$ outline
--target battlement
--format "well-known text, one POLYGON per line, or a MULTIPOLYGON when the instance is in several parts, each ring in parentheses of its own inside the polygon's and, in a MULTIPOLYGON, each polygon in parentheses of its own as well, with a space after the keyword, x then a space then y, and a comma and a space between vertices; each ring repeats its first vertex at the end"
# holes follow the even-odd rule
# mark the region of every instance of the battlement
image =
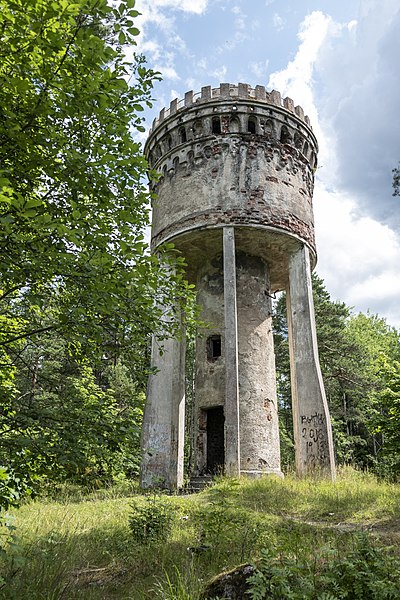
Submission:
POLYGON ((167 118, 175 114, 184 109, 209 102, 223 100, 251 101, 264 103, 270 105, 282 108, 292 113, 306 124, 311 130, 310 120, 304 113, 302 107, 294 105, 294 101, 290 98, 282 98, 280 92, 275 90, 268 92, 264 86, 258 85, 253 89, 249 84, 241 83, 237 84, 221 83, 219 87, 213 88, 210 86, 205 86, 201 88, 201 92, 195 93, 192 90, 185 93, 184 99, 175 99, 171 101, 169 108, 164 108, 159 112, 159 117, 154 119, 150 133, 167 118))

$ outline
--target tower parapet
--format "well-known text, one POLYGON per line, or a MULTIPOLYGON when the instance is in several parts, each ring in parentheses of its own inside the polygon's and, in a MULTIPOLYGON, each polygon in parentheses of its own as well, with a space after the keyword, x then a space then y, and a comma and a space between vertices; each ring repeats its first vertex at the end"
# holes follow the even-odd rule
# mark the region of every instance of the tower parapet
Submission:
POLYGON ((150 132, 162 122, 166 118, 173 115, 180 110, 196 104, 207 102, 218 99, 247 100, 252 101, 263 102, 286 109, 294 113, 311 128, 309 117, 305 115, 301 106, 294 106, 293 100, 288 97, 282 99, 280 92, 275 90, 268 92, 264 86, 258 85, 253 89, 249 84, 242 83, 236 84, 222 83, 219 87, 213 88, 210 86, 205 86, 201 88, 201 92, 195 94, 192 90, 185 93, 184 99, 175 99, 171 101, 169 108, 164 108, 159 112, 159 117, 154 119, 150 132))

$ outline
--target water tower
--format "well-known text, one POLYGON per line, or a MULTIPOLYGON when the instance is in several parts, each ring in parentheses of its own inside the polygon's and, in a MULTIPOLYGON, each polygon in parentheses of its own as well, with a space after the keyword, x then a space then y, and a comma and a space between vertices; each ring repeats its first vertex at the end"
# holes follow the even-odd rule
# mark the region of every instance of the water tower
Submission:
MULTIPOLYGON (((219 88, 203 87, 200 93, 187 92, 183 101, 173 100, 154 122, 145 149, 151 167, 162 175, 153 190, 157 195, 153 208, 152 251, 165 242, 173 242, 187 260, 187 278, 196 285, 198 302, 202 308, 202 318, 210 327, 199 336, 196 345, 193 417, 191 427, 193 450, 192 476, 222 470, 227 474, 257 476, 270 473, 281 475, 274 348, 273 343, 271 298, 276 291, 286 290, 289 334, 292 399, 297 473, 322 472, 334 478, 334 462, 331 426, 318 358, 310 273, 316 262, 312 201, 314 174, 317 162, 317 142, 303 109, 275 91, 268 93, 264 86, 237 85, 221 84, 219 88)), ((149 379, 142 437, 143 455, 141 477, 143 487, 162 486, 174 490, 182 486, 185 425, 185 346, 183 341, 171 339, 163 343, 163 353, 154 339, 151 360, 158 372, 149 379)))

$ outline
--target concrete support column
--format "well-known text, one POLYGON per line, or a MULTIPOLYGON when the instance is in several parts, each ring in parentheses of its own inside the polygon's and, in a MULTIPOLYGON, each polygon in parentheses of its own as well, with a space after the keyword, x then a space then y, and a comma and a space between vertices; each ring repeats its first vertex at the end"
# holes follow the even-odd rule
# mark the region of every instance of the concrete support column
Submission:
POLYGON ((277 407, 276 375, 272 320, 272 309, 269 265, 258 257, 247 254, 239 250, 236 254, 237 282, 238 338, 239 364, 241 475, 256 477, 271 473, 281 476, 280 458, 279 423, 277 407))
POLYGON ((160 343, 153 337, 152 346, 152 366, 156 369, 156 373, 149 376, 142 432, 142 447, 141 484, 142 488, 163 487, 170 489, 177 489, 183 485, 184 453, 185 382, 185 343, 175 339, 168 339, 160 343))
POLYGON ((305 245, 291 255, 289 261, 289 288, 287 292, 287 304, 291 373, 292 401, 296 458, 296 470, 299 475, 315 473, 329 474, 333 480, 335 476, 335 467, 330 417, 319 362, 312 291, 309 251, 305 245))
POLYGON ((238 365, 237 314, 236 295, 236 276, 235 233, 233 227, 223 227, 223 260, 224 282, 224 307, 225 329, 225 467, 227 474, 240 477, 240 441, 239 418, 239 388, 238 365))

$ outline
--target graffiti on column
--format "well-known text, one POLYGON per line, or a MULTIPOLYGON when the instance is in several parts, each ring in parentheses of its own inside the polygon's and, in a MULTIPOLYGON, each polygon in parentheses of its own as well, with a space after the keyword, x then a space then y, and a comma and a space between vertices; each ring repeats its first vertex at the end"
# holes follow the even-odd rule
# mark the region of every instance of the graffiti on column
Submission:
POLYGON ((301 415, 300 418, 302 443, 305 444, 306 452, 306 465, 312 469, 328 464, 329 460, 329 452, 327 435, 326 418, 322 413, 315 412, 313 415, 301 415))

